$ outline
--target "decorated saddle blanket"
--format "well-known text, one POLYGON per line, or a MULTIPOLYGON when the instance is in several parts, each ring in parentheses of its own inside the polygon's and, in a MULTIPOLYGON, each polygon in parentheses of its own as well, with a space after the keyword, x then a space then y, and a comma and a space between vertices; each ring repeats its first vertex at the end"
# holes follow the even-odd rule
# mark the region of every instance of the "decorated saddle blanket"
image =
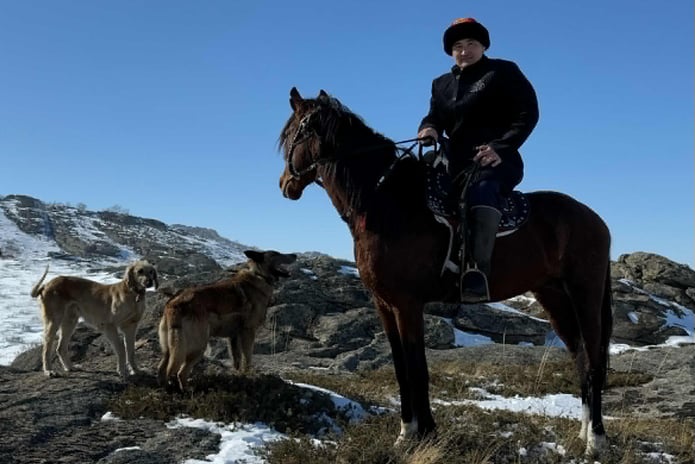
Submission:
MULTIPOLYGON (((446 169, 446 161, 435 155, 430 160, 426 160, 426 203, 434 215, 444 219, 453 224, 458 222, 458 200, 452 180, 446 169)), ((525 195, 519 191, 513 191, 509 194, 503 196, 501 211, 502 215, 497 236, 509 235, 525 223, 529 216, 529 205, 525 195)))

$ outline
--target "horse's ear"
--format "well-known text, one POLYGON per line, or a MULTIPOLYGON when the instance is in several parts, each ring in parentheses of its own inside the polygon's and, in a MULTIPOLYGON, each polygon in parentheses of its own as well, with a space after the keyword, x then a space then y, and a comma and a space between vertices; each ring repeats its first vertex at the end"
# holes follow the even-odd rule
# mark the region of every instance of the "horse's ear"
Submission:
POLYGON ((293 87, 290 91, 290 100, 289 100, 292 110, 296 112, 297 109, 300 103, 303 102, 303 99, 296 88, 297 87, 293 87))
POLYGON ((330 98, 329 94, 322 89, 321 89, 318 95, 318 100, 324 103, 329 102, 330 102, 330 98))

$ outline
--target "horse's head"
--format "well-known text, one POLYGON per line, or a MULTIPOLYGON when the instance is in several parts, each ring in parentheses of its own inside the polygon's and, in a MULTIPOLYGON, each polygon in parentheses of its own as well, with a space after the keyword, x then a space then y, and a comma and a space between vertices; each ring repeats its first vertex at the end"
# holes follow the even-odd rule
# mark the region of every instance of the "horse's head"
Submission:
POLYGON ((325 139, 325 114, 331 107, 340 104, 333 98, 329 97, 327 93, 321 90, 317 98, 304 100, 295 87, 290 90, 290 105, 293 112, 286 124, 280 136, 280 146, 284 153, 285 163, 285 168, 280 178, 279 183, 284 196, 295 201, 300 198, 306 186, 317 180, 318 175, 317 169, 320 164, 330 160, 321 156, 322 143, 325 139))

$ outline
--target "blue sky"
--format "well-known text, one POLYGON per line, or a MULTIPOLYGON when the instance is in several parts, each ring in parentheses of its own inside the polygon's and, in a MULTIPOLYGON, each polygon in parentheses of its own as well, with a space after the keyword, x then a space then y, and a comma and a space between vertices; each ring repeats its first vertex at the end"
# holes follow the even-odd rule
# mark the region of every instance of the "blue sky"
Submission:
POLYGON ((174 223, 208 227, 244 244, 287 251, 320 251, 352 260, 352 239, 322 189, 311 186, 298 203, 283 199, 276 182, 284 164, 277 148, 278 135, 289 114, 288 95, 292 85, 310 97, 323 88, 363 117, 370 126, 395 140, 411 138, 427 108, 431 79, 448 70, 452 60, 442 51, 441 36, 447 25, 457 17, 474 16, 489 28, 492 44, 487 56, 514 60, 532 82, 540 100, 541 122, 521 150, 527 169, 520 190, 558 190, 571 195, 596 210, 608 224, 613 234, 612 258, 633 251, 651 251, 693 266, 694 158, 693 1, 678 0, 656 3, 643 0, 563 2, 557 0, 461 2, 366 1, 338 2, 296 0, 292 2, 182 1, 0 1, 0 195, 22 193, 50 202, 84 203, 93 211, 120 205, 132 214, 174 223))

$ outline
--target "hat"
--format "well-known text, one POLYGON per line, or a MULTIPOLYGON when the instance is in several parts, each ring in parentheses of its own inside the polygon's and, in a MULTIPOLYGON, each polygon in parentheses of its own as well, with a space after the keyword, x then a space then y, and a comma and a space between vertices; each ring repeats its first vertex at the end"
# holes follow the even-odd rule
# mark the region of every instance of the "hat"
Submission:
POLYGON ((488 31, 483 25, 479 23, 473 18, 458 18, 447 28, 444 34, 443 39, 444 50, 448 55, 452 55, 453 44, 457 41, 464 39, 473 39, 478 41, 487 49, 490 45, 490 40, 488 31))

